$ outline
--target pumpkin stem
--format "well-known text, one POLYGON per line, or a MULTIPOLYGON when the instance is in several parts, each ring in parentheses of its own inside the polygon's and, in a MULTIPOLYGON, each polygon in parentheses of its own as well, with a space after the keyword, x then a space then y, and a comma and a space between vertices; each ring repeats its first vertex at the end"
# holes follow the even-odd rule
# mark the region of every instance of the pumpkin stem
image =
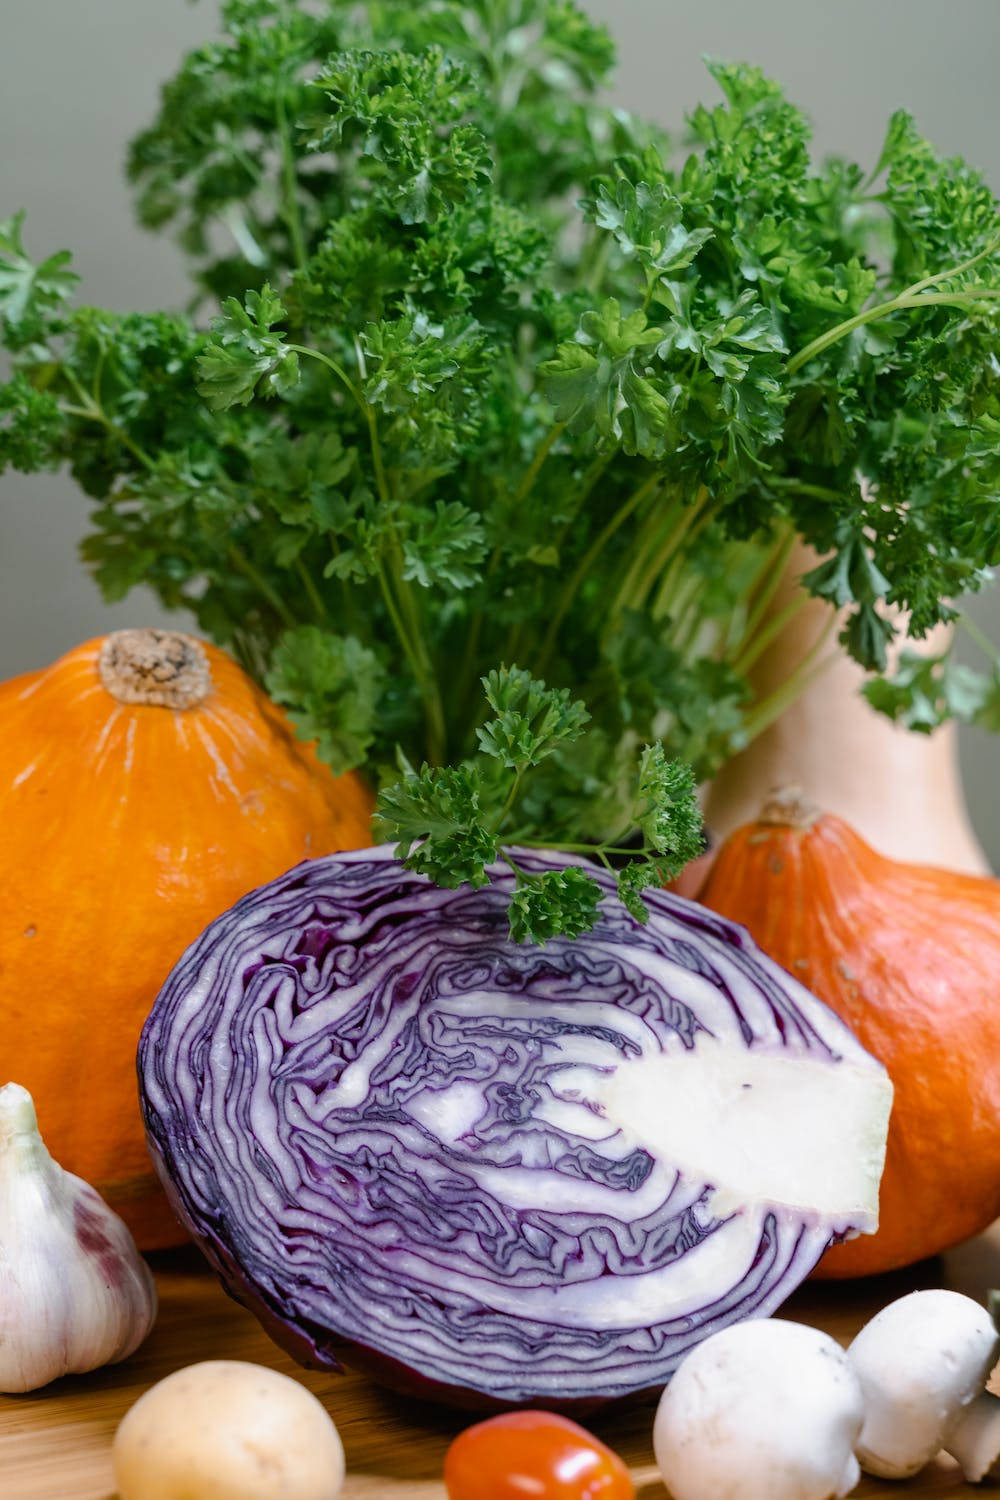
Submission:
POLYGON ((800 787, 793 784, 773 789, 762 807, 757 819, 758 823, 771 826, 788 826, 805 830, 813 825, 822 815, 822 809, 808 799, 800 787))
POLYGON ((209 695, 212 685, 208 657, 201 643, 190 635, 154 628, 113 631, 103 640, 98 659, 98 671, 104 688, 121 703, 157 706, 180 710, 196 707, 209 695))

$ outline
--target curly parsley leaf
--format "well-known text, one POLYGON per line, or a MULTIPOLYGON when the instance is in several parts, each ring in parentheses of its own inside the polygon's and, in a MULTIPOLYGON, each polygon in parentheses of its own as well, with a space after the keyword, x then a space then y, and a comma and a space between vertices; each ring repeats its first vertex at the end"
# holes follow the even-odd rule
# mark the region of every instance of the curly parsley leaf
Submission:
POLYGON ((412 508, 404 511, 404 518, 412 523, 403 547, 404 561, 403 578, 414 581, 424 588, 447 586, 457 590, 467 589, 477 581, 479 564, 483 561, 487 544, 482 519, 457 501, 437 501, 433 510, 412 508))
POLYGON ((385 672, 375 653, 354 636, 337 636, 313 626, 303 626, 288 631, 279 639, 267 678, 267 688, 276 701, 285 706, 302 739, 316 741, 318 752, 337 775, 361 765, 375 737, 374 728, 385 672))
POLYGON ((574 866, 537 873, 521 871, 515 864, 517 880, 508 911, 511 937, 516 942, 530 941, 541 944, 551 938, 559 936, 574 938, 592 929, 597 918, 597 909, 602 890, 584 869, 574 866))
POLYGON ((625 257, 634 258, 651 276, 668 278, 675 277, 689 267, 701 248, 714 234, 712 227, 687 228, 683 222, 683 205, 664 183, 633 182, 623 177, 611 184, 599 182, 593 198, 582 203, 586 214, 600 229, 610 231, 625 257))
POLYGON ((663 329, 648 326, 645 314, 640 310, 624 315, 617 299, 610 299, 597 311, 587 311, 581 318, 576 340, 562 344, 554 357, 541 368, 547 394, 555 408, 557 420, 578 431, 593 429, 601 439, 618 441, 626 454, 656 458, 677 434, 669 400, 653 381, 650 351, 663 340, 663 329))
POLYGON ((533 766, 554 752, 558 746, 571 743, 582 734, 590 716, 582 702, 572 699, 568 690, 551 689, 522 669, 501 667, 482 680, 486 698, 495 715, 476 731, 481 750, 511 769, 533 766))
POLYGON ((63 305, 71 296, 80 278, 69 269, 72 257, 69 251, 56 252, 37 265, 28 257, 23 243, 22 230, 25 215, 22 211, 0 223, 0 317, 13 325, 31 321, 39 322, 63 305))
POLYGON ((1000 667, 995 662, 990 673, 977 671, 957 661, 952 650, 930 656, 903 649, 892 676, 873 679, 865 685, 864 693, 871 706, 914 732, 931 733, 950 718, 995 730, 1000 729, 1000 667))
POLYGON ((274 331, 274 325, 286 320, 286 309, 266 282, 261 291, 249 290, 242 305, 236 298, 229 298, 222 304, 222 314, 212 322, 212 338, 198 360, 198 390, 212 410, 223 411, 236 404, 247 406, 258 392, 265 395, 284 394, 298 383, 299 376, 298 353, 287 349, 284 334, 274 331))
MULTIPOLYGON (((379 793, 376 818, 380 835, 398 842, 398 854, 405 864, 447 886, 487 884, 490 864, 501 858, 515 871, 516 881, 508 912, 513 939, 540 943, 559 935, 574 937, 594 926, 602 891, 584 865, 533 873, 521 867, 515 845, 544 844, 559 849, 558 841, 532 839, 531 799, 523 794, 536 766, 559 756, 583 737, 590 715, 566 690, 553 690, 516 666, 493 672, 482 682, 493 717, 477 730, 481 757, 438 770, 425 765, 379 793)), ((619 896, 639 922, 648 918, 640 892, 650 885, 665 883, 702 850, 702 826, 691 769, 669 758, 661 744, 650 745, 640 753, 629 833, 636 833, 635 847, 592 841, 594 855, 608 864, 612 853, 629 861, 618 873, 619 896)))
POLYGON ((57 467, 64 457, 61 441, 66 429, 58 401, 48 392, 36 389, 21 372, 17 372, 8 384, 0 384, 0 474, 7 466, 28 473, 57 467))
POLYGON ((657 742, 643 749, 639 763, 638 806, 635 821, 647 844, 657 855, 669 857, 674 864, 673 875, 702 850, 702 820, 695 796, 695 776, 690 766, 669 758, 663 745, 657 742))
POLYGON ((434 45, 423 53, 355 51, 331 58, 314 82, 326 97, 330 117, 309 143, 318 152, 355 145, 362 159, 369 159, 379 169, 372 175, 377 189, 391 193, 394 209, 405 225, 429 222, 465 198, 478 179, 489 177, 489 151, 482 132, 466 119, 476 104, 476 85, 472 74, 441 51, 434 45))
POLYGON ((468 765, 434 768, 425 764, 418 772, 410 772, 401 781, 379 792, 375 823, 377 835, 397 843, 397 855, 408 868, 428 876, 437 883, 452 889, 466 882, 477 888, 489 882, 486 867, 495 861, 499 849, 496 832, 488 826, 489 797, 476 767, 468 765))

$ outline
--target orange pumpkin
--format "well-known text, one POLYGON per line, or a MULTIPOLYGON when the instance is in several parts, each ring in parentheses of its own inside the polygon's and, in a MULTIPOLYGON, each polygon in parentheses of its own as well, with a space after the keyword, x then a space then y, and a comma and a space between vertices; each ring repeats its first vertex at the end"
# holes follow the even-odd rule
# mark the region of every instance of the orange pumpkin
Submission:
POLYGON ((834 1009, 891 1074, 895 1092, 881 1192, 879 1231, 832 1248, 820 1262, 819 1276, 857 1276, 904 1266, 966 1240, 1000 1215, 1000 1005, 997 994, 1000 965, 1000 881, 891 860, 875 852, 839 818, 821 814, 787 793, 769 803, 756 821, 734 832, 720 849, 699 900, 747 928, 760 947, 834 1009))
POLYGON ((92 1182, 129 1225, 143 1249, 178 1243, 185 1238, 158 1186, 145 1146, 135 1079, 135 1049, 142 1023, 171 966, 210 920, 247 892, 304 858, 370 844, 370 792, 356 775, 336 778, 295 734, 287 718, 224 652, 172 631, 121 631, 79 646, 50 667, 0 684, 0 1080, 15 1079, 32 1093, 48 1147, 65 1168, 92 1182))

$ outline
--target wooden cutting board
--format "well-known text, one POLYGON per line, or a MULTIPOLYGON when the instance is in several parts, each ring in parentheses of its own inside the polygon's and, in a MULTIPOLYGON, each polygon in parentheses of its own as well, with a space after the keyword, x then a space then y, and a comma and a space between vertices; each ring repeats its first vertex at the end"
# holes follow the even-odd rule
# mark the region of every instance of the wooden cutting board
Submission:
MULTIPOLYGON (((472 1419, 385 1393, 358 1374, 334 1375, 303 1371, 273 1345, 246 1311, 228 1299, 192 1250, 153 1257, 162 1303, 157 1325, 143 1348, 123 1365, 59 1382, 34 1396, 0 1397, 0 1500, 114 1500, 109 1453, 112 1436, 126 1410, 148 1386, 177 1368, 208 1357, 256 1361, 297 1377, 321 1399, 337 1423, 345 1445, 348 1469, 343 1500, 444 1500, 440 1477, 444 1453, 452 1437, 472 1419)), ((1000 1287, 1000 1221, 985 1235, 954 1252, 906 1272, 858 1283, 812 1283, 798 1291, 782 1314, 821 1327, 845 1343, 883 1304, 917 1287, 948 1286, 982 1300, 990 1287, 1000 1287)), ((634 1472, 638 1500, 668 1500, 653 1461, 651 1442, 652 1407, 590 1423, 596 1434, 622 1454, 634 1472)), ((954 1464, 943 1458, 904 1486, 864 1478, 854 1496, 916 1500, 973 1495, 954 1464)))

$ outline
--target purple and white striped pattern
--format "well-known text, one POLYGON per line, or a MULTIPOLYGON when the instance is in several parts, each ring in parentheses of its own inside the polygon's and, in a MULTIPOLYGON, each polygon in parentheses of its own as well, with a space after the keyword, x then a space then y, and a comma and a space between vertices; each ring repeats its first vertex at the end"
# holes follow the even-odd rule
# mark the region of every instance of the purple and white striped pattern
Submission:
MULTIPOLYGON (((689 1180, 671 1161, 658 1159, 561 1082, 582 1067, 604 1076, 624 1060, 694 1048, 702 1031, 733 1045, 876 1068, 838 1018, 756 949, 741 928, 665 892, 649 893, 651 921, 640 927, 617 902, 609 876, 598 926, 586 937, 534 947, 510 942, 504 911, 513 877, 499 868, 485 889, 445 891, 404 869, 384 847, 307 862, 250 895, 208 927, 170 974, 142 1033, 138 1068, 149 1143, 177 1208, 235 1296, 251 1305, 278 1339, 303 1361, 336 1366, 339 1353, 392 1382, 466 1404, 545 1404, 578 1410, 661 1387, 691 1345, 733 1320, 770 1314, 809 1271, 833 1236, 853 1226, 754 1203, 717 1217, 709 1182, 689 1180)), ((523 868, 539 871, 566 860, 521 850, 523 868)))

